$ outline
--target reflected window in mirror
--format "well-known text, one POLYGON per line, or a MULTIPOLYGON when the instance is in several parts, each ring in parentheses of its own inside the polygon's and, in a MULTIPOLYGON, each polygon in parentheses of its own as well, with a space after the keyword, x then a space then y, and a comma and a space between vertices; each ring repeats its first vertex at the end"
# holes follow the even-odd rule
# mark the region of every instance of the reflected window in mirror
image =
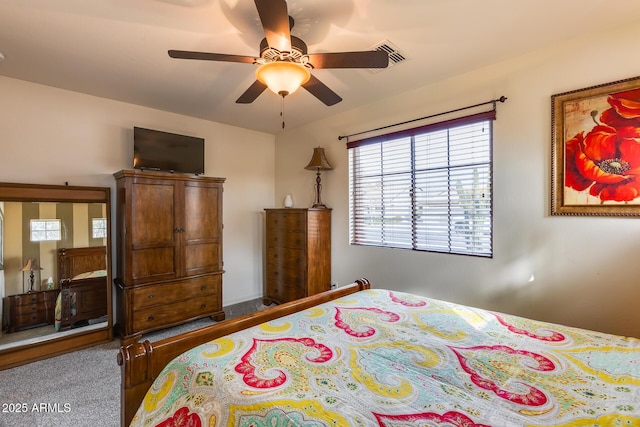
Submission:
POLYGON ((57 219, 31 219, 30 222, 30 238, 32 242, 57 241, 61 240, 61 220, 57 219))
POLYGON ((92 221, 92 234, 94 239, 106 238, 107 232, 107 223, 106 218, 94 218, 92 221))

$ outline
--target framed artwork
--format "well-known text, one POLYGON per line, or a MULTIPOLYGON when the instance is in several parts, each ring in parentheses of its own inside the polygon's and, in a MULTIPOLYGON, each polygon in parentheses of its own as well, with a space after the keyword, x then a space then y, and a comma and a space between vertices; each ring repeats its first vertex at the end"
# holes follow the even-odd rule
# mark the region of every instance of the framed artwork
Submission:
POLYGON ((628 79, 558 94, 552 96, 552 166, 551 189, 551 215, 611 216, 640 216, 640 77, 628 79))

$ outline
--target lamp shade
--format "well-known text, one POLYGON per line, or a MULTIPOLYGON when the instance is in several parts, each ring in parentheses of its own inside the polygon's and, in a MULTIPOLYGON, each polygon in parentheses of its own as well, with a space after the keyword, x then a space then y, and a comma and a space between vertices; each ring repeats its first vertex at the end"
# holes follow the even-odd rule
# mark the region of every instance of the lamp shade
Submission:
POLYGON ((256 78, 265 85, 272 91, 277 94, 284 96, 288 95, 296 91, 299 87, 310 79, 310 71, 302 65, 297 63, 284 61, 267 62, 260 66, 256 71, 256 78))
POLYGON ((315 147, 311 160, 305 169, 310 170, 332 170, 333 168, 328 161, 325 155, 324 148, 320 147, 315 147))
POLYGON ((36 258, 29 258, 26 263, 24 267, 20 270, 24 272, 38 270, 42 270, 44 269, 40 267, 36 258))

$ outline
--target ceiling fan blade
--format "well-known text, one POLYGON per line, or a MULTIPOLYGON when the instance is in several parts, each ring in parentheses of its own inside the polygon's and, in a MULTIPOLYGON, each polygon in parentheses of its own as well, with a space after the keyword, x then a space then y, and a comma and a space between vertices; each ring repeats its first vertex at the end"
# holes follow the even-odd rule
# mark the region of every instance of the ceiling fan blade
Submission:
POLYGON ((321 101, 327 106, 331 106, 338 103, 338 102, 342 101, 342 98, 334 92, 327 86, 318 79, 312 75, 311 76, 308 82, 301 86, 321 101))
POLYGON ((268 87, 259 81, 257 79, 236 101, 236 103, 246 104, 251 103, 268 87))
POLYGON ((254 64, 258 58, 249 56, 236 55, 232 55, 213 53, 199 52, 176 50, 169 50, 168 53, 171 58, 182 59, 189 59, 202 60, 232 62, 254 64))
POLYGON ((254 0, 264 31, 269 47, 282 52, 291 52, 290 23, 288 13, 287 4, 285 0, 254 0))
POLYGON ((374 50, 376 51, 366 51, 346 52, 330 53, 308 54, 309 62, 315 69, 332 68, 387 68, 389 60, 386 52, 374 50))

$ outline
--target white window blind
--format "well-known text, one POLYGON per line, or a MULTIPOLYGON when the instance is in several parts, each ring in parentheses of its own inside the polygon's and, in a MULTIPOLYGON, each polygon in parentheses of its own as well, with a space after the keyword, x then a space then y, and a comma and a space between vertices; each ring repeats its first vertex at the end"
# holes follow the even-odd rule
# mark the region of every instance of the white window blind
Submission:
POLYGON ((492 122, 495 118, 495 110, 465 117, 348 143, 350 175, 350 244, 379 246, 492 257, 492 122))

